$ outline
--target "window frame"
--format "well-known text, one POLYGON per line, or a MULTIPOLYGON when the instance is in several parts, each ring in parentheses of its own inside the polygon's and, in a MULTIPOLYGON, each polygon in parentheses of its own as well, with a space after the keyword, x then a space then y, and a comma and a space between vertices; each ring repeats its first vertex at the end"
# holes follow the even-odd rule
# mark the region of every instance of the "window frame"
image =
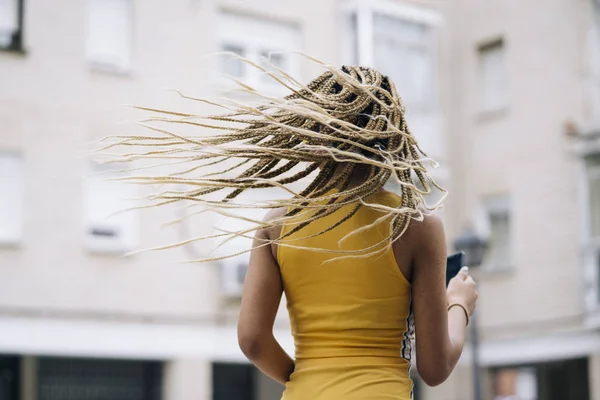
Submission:
POLYGON ((0 51, 12 52, 19 53, 24 53, 24 20, 25 0, 13 0, 16 2, 17 10, 17 24, 16 31, 12 35, 10 42, 7 46, 0 46, 0 51))
MULTIPOLYGON (((245 52, 243 57, 259 64, 264 60, 262 53, 266 51, 275 54, 283 54, 287 56, 282 67, 287 73, 296 78, 301 76, 300 56, 293 54, 293 51, 301 51, 303 39, 301 26, 293 21, 275 20, 260 16, 232 11, 228 9, 221 9, 218 14, 222 27, 218 30, 217 46, 219 52, 223 52, 225 47, 238 47, 245 52), (231 22, 231 19, 236 19, 250 27, 261 26, 257 35, 255 29, 250 29, 251 33, 247 35, 241 35, 239 30, 235 31, 226 28, 231 22), (273 34, 268 34, 271 27, 273 32, 280 29, 287 30, 291 40, 283 39, 273 42, 273 34), (278 47, 283 49, 273 49, 278 47)), ((242 69, 242 76, 232 77, 268 95, 283 95, 286 89, 256 68, 243 64, 242 69)), ((221 77, 218 83, 222 90, 239 89, 239 86, 228 77, 221 63, 228 62, 236 62, 235 57, 220 54, 217 70, 221 77)))
POLYGON ((373 43, 375 34, 373 27, 375 15, 379 14, 396 19, 403 20, 408 22, 426 25, 430 31, 429 43, 431 58, 432 81, 429 89, 431 101, 421 105, 412 105, 413 111, 425 113, 433 113, 439 108, 439 88, 438 45, 436 37, 436 29, 444 22, 440 14, 432 10, 414 5, 393 3, 385 0, 375 0, 367 2, 358 0, 352 0, 345 3, 341 9, 341 14, 344 37, 349 37, 353 40, 344 40, 341 47, 342 57, 343 62, 358 65, 373 66, 375 57, 373 43), (354 28, 352 21, 357 21, 354 28), (353 33, 356 28, 356 37, 353 33))

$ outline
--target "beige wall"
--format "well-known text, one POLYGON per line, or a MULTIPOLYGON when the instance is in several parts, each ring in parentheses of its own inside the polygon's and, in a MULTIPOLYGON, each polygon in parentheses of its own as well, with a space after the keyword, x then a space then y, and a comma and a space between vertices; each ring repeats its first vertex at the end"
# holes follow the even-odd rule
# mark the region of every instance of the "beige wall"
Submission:
POLYGON ((486 337, 493 337, 518 334, 518 325, 542 325, 551 320, 562 319, 580 315, 583 310, 582 285, 578 261, 580 225, 578 201, 577 159, 570 154, 563 130, 565 122, 571 118, 582 120, 584 106, 581 66, 584 59, 581 42, 586 28, 581 25, 583 3, 565 0, 528 2, 524 4, 509 3, 496 0, 485 2, 467 0, 456 3, 461 7, 453 20, 455 53, 461 68, 458 78, 462 89, 454 92, 459 105, 451 116, 452 135, 460 144, 460 151, 453 151, 455 174, 461 176, 464 201, 456 210, 464 222, 475 217, 474 212, 483 196, 507 192, 511 195, 513 230, 516 256, 513 270, 507 274, 481 277, 481 319, 486 337), (508 107, 492 115, 480 113, 477 45, 500 37, 504 37, 509 93, 508 107), (462 23, 468 17, 469 24, 462 23))
MULTIPOLYGON (((209 94, 213 89, 215 58, 206 56, 218 50, 216 36, 219 9, 225 9, 296 24, 301 30, 303 47, 310 54, 327 62, 338 63, 341 58, 341 44, 346 40, 339 23, 341 1, 303 1, 255 0, 251 2, 229 1, 170 0, 167 8, 162 0, 135 1, 132 66, 128 73, 118 74, 93 69, 85 60, 85 2, 27 0, 25 18, 25 56, 0 52, 0 148, 21 151, 25 162, 24 237, 17 247, 0 248, 0 317, 8 313, 26 318, 51 315, 49 324, 103 319, 118 325, 133 319, 158 320, 168 325, 173 320, 204 323, 217 315, 227 321, 232 331, 238 305, 223 307, 219 292, 219 271, 216 266, 173 263, 191 256, 183 251, 147 253, 126 258, 90 254, 83 245, 83 214, 82 193, 87 161, 83 158, 89 142, 114 133, 137 132, 136 128, 118 122, 137 118, 139 114, 117 106, 124 103, 202 111, 198 105, 180 101, 162 89, 179 88, 191 94, 209 94)), ((167 364, 165 379, 166 399, 208 399, 210 395, 210 365, 208 360, 183 359, 179 355, 167 364)), ((448 34, 453 25, 443 21, 439 28, 438 74, 442 131, 465 122, 443 117, 447 110, 459 109, 455 91, 458 66, 452 37, 448 34)), ((160 229, 160 223, 172 219, 174 210, 143 211, 140 220, 141 246, 143 248, 178 240, 178 230, 160 229)), ((453 239, 463 214, 461 176, 453 175, 446 184, 453 194, 446 207, 459 213, 446 212, 448 239, 453 239)), ((439 1, 396 1, 438 9, 439 1)), ((304 79, 314 75, 317 69, 313 66, 303 69, 304 79)), ((460 147, 460 140, 446 140, 450 150, 460 147)), ((203 233, 199 222, 190 229, 195 233, 203 233)), ((456 8, 449 4, 443 14, 451 15, 456 8)), ((442 151, 440 162, 445 163, 449 155, 442 151)), ((277 391, 273 386, 264 385, 265 392, 277 391)), ((426 150, 438 143, 421 143, 426 150)), ((284 312, 279 325, 287 325, 284 312)), ((60 331, 70 331, 65 324, 60 331)))
MULTIPOLYGON (((455 227, 478 218, 478 208, 484 196, 508 192, 511 197, 515 257, 514 268, 507 273, 493 274, 480 271, 478 278, 481 296, 478 310, 484 349, 491 341, 502 339, 513 342, 526 355, 534 347, 537 337, 565 331, 583 331, 584 311, 583 273, 580 261, 582 218, 586 211, 581 208, 579 158, 571 150, 571 141, 565 137, 565 123, 572 120, 580 127, 586 127, 598 115, 587 88, 590 71, 589 35, 592 29, 591 1, 539 0, 517 3, 498 1, 460 0, 447 13, 452 38, 449 42, 454 62, 449 120, 454 196, 448 206, 451 214, 457 216, 455 227), (481 113, 478 71, 477 46, 503 36, 506 52, 509 100, 507 108, 495 114, 481 113)), ((446 384, 427 391, 427 399, 469 398, 471 389, 470 369, 459 366, 446 384)), ((598 376, 596 355, 590 361, 591 398, 597 398, 598 376)), ((562 335, 548 341, 549 352, 561 346, 562 335)), ((570 335, 572 341, 580 341, 583 353, 585 339, 570 335)), ((484 386, 484 398, 490 394, 484 386)), ((595 354, 594 345, 588 352, 595 354)))

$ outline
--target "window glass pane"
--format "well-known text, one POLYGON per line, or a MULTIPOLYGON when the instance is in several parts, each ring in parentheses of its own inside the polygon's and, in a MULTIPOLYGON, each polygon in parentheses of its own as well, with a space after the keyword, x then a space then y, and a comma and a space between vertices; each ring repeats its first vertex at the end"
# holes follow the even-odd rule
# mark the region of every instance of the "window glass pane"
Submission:
MULTIPOLYGON (((271 71, 276 74, 279 72, 274 68, 286 69, 286 58, 284 54, 280 53, 271 53, 268 51, 262 51, 261 54, 261 64, 267 71, 271 71)), ((263 73, 261 78, 264 83, 275 83, 272 77, 265 73, 263 73)))
POLYGON ((596 176, 590 177, 589 182, 589 192, 590 214, 590 229, 592 237, 600 237, 600 167, 596 176))
POLYGON ((0 0, 0 47, 8 47, 11 43, 13 34, 18 28, 18 0, 0 0))
POLYGON ((373 28, 374 52, 373 57, 374 67, 390 77, 396 85, 400 95, 408 109, 425 108, 432 105, 432 83, 434 79, 432 49, 428 26, 379 14, 375 14, 373 28))
POLYGON ((505 195, 498 195, 486 199, 485 204, 489 226, 489 240, 488 249, 486 257, 486 264, 493 269, 500 269, 512 267, 513 260, 513 245, 511 223, 510 198, 505 195))
MULTIPOLYGON (((239 59, 234 56, 230 55, 224 55, 220 57, 221 64, 220 67, 222 73, 237 78, 243 78, 246 65, 239 59)), ((226 44, 222 46, 222 52, 227 52, 234 53, 242 57, 248 57, 243 47, 235 45, 230 44, 226 44)))
POLYGON ((359 56, 358 33, 358 18, 357 13, 352 13, 350 17, 350 22, 349 20, 350 28, 350 36, 351 34, 350 43, 350 53, 351 51, 350 63, 354 65, 359 65, 359 56))
POLYGON ((510 263, 510 230, 508 214, 492 214, 490 217, 490 234, 491 244, 489 257, 491 262, 497 267, 508 266, 510 263))
MULTIPOLYGON (((220 20, 218 24, 221 48, 231 50, 253 62, 265 65, 264 57, 270 57, 273 64, 284 67, 285 72, 297 77, 299 73, 299 62, 301 57, 291 55, 290 52, 301 50, 301 37, 299 28, 294 25, 225 11, 220 14, 220 20)), ((275 83, 273 79, 258 69, 225 56, 220 66, 220 71, 240 79, 249 86, 257 88, 266 84, 275 83)), ((286 91, 278 85, 270 85, 269 89, 286 91)))

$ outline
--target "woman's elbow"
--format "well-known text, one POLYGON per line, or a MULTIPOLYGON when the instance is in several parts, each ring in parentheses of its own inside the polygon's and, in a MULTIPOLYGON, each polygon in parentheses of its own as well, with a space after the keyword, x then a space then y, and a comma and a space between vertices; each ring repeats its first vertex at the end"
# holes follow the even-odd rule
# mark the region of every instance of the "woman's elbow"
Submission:
POLYGON ((250 334, 239 332, 238 335, 238 341, 239 347, 242 352, 249 360, 257 358, 261 354, 262 342, 260 339, 260 335, 254 334, 250 334))
POLYGON ((422 381, 429 386, 432 387, 438 386, 446 381, 452 372, 452 368, 446 368, 442 365, 436 365, 431 367, 423 366, 421 367, 417 366, 417 370, 422 381))

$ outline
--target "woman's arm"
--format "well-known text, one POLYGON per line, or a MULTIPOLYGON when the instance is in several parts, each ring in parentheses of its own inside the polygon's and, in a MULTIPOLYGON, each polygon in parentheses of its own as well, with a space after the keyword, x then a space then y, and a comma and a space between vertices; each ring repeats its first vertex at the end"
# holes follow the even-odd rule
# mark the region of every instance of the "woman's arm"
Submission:
MULTIPOLYGON (((460 357, 465 341, 467 318, 461 307, 453 307, 448 311, 449 297, 445 285, 446 261, 447 253, 444 230, 441 220, 434 216, 426 216, 424 221, 414 223, 410 239, 413 251, 412 292, 413 309, 415 317, 417 366, 420 375, 426 384, 433 386, 441 384, 449 377, 460 357)), ((462 304, 471 314, 476 297, 475 284, 464 269, 452 283, 453 293, 452 302, 462 304)))
POLYGON ((270 246, 261 246, 268 238, 268 233, 263 230, 257 232, 253 245, 255 248, 251 253, 249 265, 244 285, 238 328, 238 340, 240 348, 247 358, 258 368, 269 377, 282 384, 287 382, 294 368, 294 362, 276 340, 273 334, 273 325, 280 302, 283 290, 280 272, 270 246))

